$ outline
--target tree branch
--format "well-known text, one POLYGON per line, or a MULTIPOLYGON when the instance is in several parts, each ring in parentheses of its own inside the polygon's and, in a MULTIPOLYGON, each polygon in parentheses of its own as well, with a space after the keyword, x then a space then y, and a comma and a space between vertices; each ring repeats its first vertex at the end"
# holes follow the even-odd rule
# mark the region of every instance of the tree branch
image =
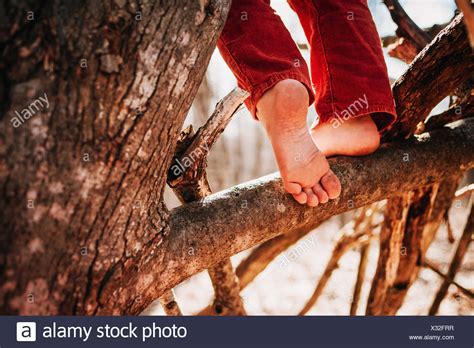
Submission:
POLYGON ((430 40, 431 38, 427 33, 417 26, 415 22, 409 17, 403 8, 399 3, 398 0, 383 0, 388 9, 394 22, 396 23, 398 27, 396 31, 397 35, 406 39, 413 43, 418 50, 419 51, 423 49, 430 40))
POLYGON ((407 138, 414 134, 417 125, 425 120, 433 108, 444 98, 451 93, 465 81, 469 79, 474 69, 474 57, 468 42, 465 29, 462 23, 462 15, 459 15, 431 41, 429 45, 417 56, 408 69, 394 84, 393 91, 398 117, 394 125, 384 136, 384 141, 399 138, 407 138))
POLYGON ((291 232, 302 227, 313 228, 323 221, 334 215, 381 200, 393 195, 437 182, 444 178, 453 176, 461 170, 465 170, 474 166, 474 126, 472 120, 467 121, 463 120, 443 129, 424 136, 385 146, 372 155, 357 158, 341 157, 330 160, 333 170, 341 180, 343 190, 339 198, 321 207, 311 208, 300 206, 285 192, 279 176, 275 174, 211 195, 198 202, 188 204, 174 209, 171 213, 171 229, 161 259, 156 265, 160 278, 157 295, 199 271, 209 268, 216 263, 241 251, 250 248, 285 232, 291 232), (408 152, 412 160, 406 162, 402 159, 408 152), (191 256, 187 251, 192 247, 195 251, 191 256))
POLYGON ((449 282, 458 288, 463 294, 472 299, 474 299, 474 293, 457 282, 453 279, 449 279, 447 275, 440 271, 439 268, 429 261, 425 260, 423 264, 423 266, 431 270, 445 280, 449 282))
MULTIPOLYGON (((170 168, 168 175, 168 182, 182 203, 188 203, 202 199, 211 193, 206 173, 207 157, 210 147, 217 141, 218 137, 223 131, 242 102, 248 96, 247 92, 239 88, 236 88, 217 103, 215 110, 204 125, 194 134, 191 126, 181 133, 173 165, 170 168)), ((215 292, 215 301, 207 314, 222 315, 245 315, 243 302, 240 296, 240 288, 238 279, 234 272, 230 258, 221 261, 208 270, 215 292)))

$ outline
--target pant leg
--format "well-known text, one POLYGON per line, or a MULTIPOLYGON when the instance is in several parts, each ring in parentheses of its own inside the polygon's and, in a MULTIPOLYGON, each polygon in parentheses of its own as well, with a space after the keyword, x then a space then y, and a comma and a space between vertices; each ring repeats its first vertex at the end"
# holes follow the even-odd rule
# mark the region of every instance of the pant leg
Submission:
POLYGON ((384 130, 393 123, 396 118, 395 108, 387 71, 380 40, 366 0, 288 0, 292 8, 297 12, 311 48, 311 74, 316 96, 316 109, 321 122, 331 122, 336 127, 347 119, 371 113, 380 131, 384 130))
POLYGON ((300 81, 307 88, 311 105, 315 101, 307 65, 296 45, 280 18, 270 6, 270 0, 233 0, 226 23, 218 41, 217 47, 225 61, 236 77, 239 87, 249 92, 250 96, 245 102, 252 115, 256 118, 256 105, 261 96, 278 82, 287 79, 292 79, 300 81))

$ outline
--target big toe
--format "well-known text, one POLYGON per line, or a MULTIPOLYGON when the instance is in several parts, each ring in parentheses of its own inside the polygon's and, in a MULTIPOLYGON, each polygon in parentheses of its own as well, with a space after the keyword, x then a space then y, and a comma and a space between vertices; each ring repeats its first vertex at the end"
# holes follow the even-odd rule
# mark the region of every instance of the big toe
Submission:
POLYGON ((321 178, 320 182, 322 186, 327 193, 330 199, 334 199, 338 197, 340 195, 341 191, 341 185, 339 180, 335 174, 330 170, 321 178))

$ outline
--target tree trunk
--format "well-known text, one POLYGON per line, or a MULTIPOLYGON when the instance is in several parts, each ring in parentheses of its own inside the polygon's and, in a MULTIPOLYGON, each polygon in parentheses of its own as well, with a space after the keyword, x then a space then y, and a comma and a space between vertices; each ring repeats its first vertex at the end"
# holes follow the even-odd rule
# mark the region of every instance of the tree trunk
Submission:
POLYGON ((137 314, 157 297, 155 288, 160 276, 155 267, 168 243, 169 215, 162 201, 166 175, 184 119, 203 76, 230 5, 227 1, 216 0, 200 2, 187 1, 186 6, 169 1, 70 2, 64 1, 10 2, 0 4, 0 106, 0 313, 24 314, 137 314))

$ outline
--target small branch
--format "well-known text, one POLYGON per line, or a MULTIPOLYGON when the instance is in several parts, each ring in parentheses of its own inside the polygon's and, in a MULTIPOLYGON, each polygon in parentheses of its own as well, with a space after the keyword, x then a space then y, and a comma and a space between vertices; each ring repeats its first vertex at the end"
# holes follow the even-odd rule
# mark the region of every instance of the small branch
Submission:
POLYGON ((393 20, 398 26, 397 31, 397 35, 406 39, 413 43, 417 50, 421 51, 431 39, 431 38, 427 33, 417 26, 411 18, 407 14, 403 8, 399 3, 398 0, 384 0, 385 5, 387 6, 390 12, 391 16, 393 20))
POLYGON ((174 292, 171 288, 170 290, 166 291, 163 295, 159 300, 165 312, 168 316, 182 316, 182 312, 175 298, 174 292))
MULTIPOLYGON (((423 28, 422 30, 431 38, 432 38, 437 35, 440 31, 446 27, 449 23, 445 23, 443 24, 436 24, 428 28, 423 28)), ((381 38, 383 47, 386 47, 392 44, 397 42, 400 38, 399 36, 395 35, 388 35, 390 36, 385 36, 381 38)))
POLYGON ((446 275, 439 270, 439 268, 434 265, 434 264, 427 260, 426 259, 424 263, 423 264, 424 267, 429 269, 436 273, 437 274, 446 281, 450 281, 450 284, 455 285, 463 294, 472 299, 474 299, 474 292, 464 287, 460 284, 454 280, 450 280, 446 275))
POLYGON ((205 171, 207 165, 206 160, 210 149, 230 121, 232 116, 248 95, 247 92, 237 87, 217 103, 215 110, 206 123, 194 134, 191 126, 182 132, 178 141, 177 152, 168 172, 168 185, 176 191, 178 196, 182 196, 185 202, 198 200, 211 193, 210 192, 205 171))
POLYGON ((437 115, 430 116, 424 123, 420 124, 422 126, 417 129, 416 134, 418 134, 440 128, 450 123, 461 119, 466 118, 474 117, 474 98, 470 97, 465 100, 460 104, 455 104, 451 106, 445 111, 437 115))
POLYGON ((366 272, 366 266, 367 268, 369 249, 370 245, 369 241, 362 244, 360 252, 360 258, 357 276, 356 283, 354 289, 351 306, 350 311, 350 316, 355 316, 357 313, 358 306, 360 298, 360 295, 366 272))
MULTIPOLYGON (((181 133, 174 162, 169 171, 168 178, 168 183, 182 202, 187 203, 200 200, 209 195, 211 191, 206 175, 207 157, 210 147, 214 144, 229 122, 231 118, 248 94, 240 88, 236 88, 216 104, 216 109, 204 125, 194 134, 192 128, 188 128, 181 133)), ((240 294, 240 287, 230 259, 225 259, 208 270, 215 292, 215 298, 212 310, 208 315, 244 315, 245 311, 240 294)))
POLYGON ((474 231, 474 209, 471 208, 470 215, 456 250, 451 262, 449 269, 443 282, 438 290, 432 305, 429 311, 429 315, 434 315, 438 312, 440 305, 444 298, 448 290, 451 283, 453 283, 455 277, 457 272, 462 264, 462 261, 467 251, 473 235, 474 231))

